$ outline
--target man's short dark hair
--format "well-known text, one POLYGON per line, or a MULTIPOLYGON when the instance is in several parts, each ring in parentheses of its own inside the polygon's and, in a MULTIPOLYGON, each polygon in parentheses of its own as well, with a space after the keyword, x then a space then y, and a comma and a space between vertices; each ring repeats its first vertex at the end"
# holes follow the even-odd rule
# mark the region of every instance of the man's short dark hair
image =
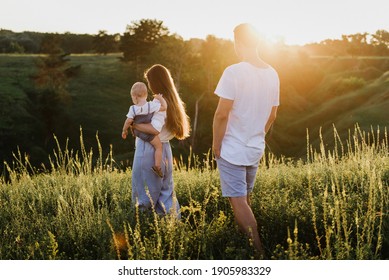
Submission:
POLYGON ((256 48, 259 42, 259 35, 257 31, 252 25, 247 23, 243 23, 235 27, 234 32, 234 38, 236 42, 240 42, 241 43, 247 47, 252 48, 256 48))

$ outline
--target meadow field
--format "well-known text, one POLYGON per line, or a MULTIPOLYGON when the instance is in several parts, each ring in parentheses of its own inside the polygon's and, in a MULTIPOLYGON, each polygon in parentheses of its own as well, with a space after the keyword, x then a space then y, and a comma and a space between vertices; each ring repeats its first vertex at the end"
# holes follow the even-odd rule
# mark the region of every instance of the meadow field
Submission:
MULTIPOLYGON (((67 97, 60 102, 47 95, 32 82, 44 55, 22 54, 0 54, 0 234, 0 259, 253 259, 254 253, 250 241, 236 229, 229 202, 221 196, 218 171, 208 151, 212 141, 211 122, 218 100, 212 92, 224 68, 234 62, 232 45, 211 37, 204 41, 191 41, 182 46, 187 56, 165 57, 161 50, 172 47, 163 45, 138 66, 135 62, 122 62, 118 53, 105 55, 89 54, 69 55, 65 66, 78 68, 77 75, 66 81, 67 97), (174 176, 176 195, 181 205, 181 221, 172 216, 161 217, 152 212, 140 212, 131 202, 131 164, 134 148, 134 139, 121 140, 120 133, 130 102, 128 90, 132 83, 141 79, 146 66, 157 62, 165 64, 171 69, 191 121, 192 136, 184 141, 171 141, 175 163, 174 176)), ((281 85, 281 104, 276 122, 267 137, 267 153, 260 164, 252 199, 252 208, 259 222, 260 232, 269 259, 389 259, 389 157, 388 153, 389 57, 311 56, 298 51, 281 49, 269 61, 279 73, 281 85)))
MULTIPOLYGON (((85 145, 81 132, 79 143, 81 147, 79 153, 69 148, 69 143, 57 140, 57 147, 50 157, 50 164, 42 173, 31 166, 27 155, 16 153, 13 161, 6 164, 9 176, 0 178, 0 259, 180 259, 251 259, 255 257, 250 241, 237 230, 229 204, 221 195, 217 169, 209 155, 204 162, 191 153, 187 161, 179 160, 175 162, 174 176, 176 195, 181 205, 182 218, 178 221, 174 215, 158 216, 154 211, 142 212, 131 204, 131 169, 121 170, 110 153, 104 155, 97 137, 96 144, 100 149, 94 150, 85 145)), ((333 150, 328 149, 322 139, 319 149, 315 150, 307 140, 307 154, 305 159, 293 160, 268 154, 264 157, 259 168, 252 198, 252 208, 259 222, 260 231, 269 259, 327 259, 389 259, 389 165, 388 142, 379 139, 388 139, 386 129, 365 131, 356 126, 347 139, 341 139, 335 128, 332 132, 336 144, 333 150)))

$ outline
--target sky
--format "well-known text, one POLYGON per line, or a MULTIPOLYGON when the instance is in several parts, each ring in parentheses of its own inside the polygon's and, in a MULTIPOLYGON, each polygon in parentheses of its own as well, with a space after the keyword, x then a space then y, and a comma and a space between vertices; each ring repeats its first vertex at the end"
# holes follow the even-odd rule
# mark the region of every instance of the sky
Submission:
POLYGON ((367 32, 372 33, 380 29, 389 30, 389 0, 383 0, 253 0, 114 0, 68 0, 64 1, 50 0, 0 0, 0 29, 6 29, 18 32, 27 31, 90 34, 97 34, 99 30, 106 30, 109 34, 124 33, 128 24, 141 19, 153 19, 162 20, 171 33, 176 33, 185 39, 196 38, 204 39, 208 35, 214 35, 220 38, 233 39, 233 28, 240 23, 248 22, 254 25, 264 38, 274 42, 282 40, 287 44, 304 44, 314 42, 319 42, 326 39, 340 39, 342 34, 351 34, 367 32))

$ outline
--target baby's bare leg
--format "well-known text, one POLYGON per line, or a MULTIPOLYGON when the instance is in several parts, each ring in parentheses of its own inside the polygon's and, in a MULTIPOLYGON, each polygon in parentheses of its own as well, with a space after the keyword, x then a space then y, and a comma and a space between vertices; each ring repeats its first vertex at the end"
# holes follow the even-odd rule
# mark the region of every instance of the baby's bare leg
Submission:
POLYGON ((161 167, 162 157, 162 143, 159 138, 158 136, 155 136, 153 140, 149 143, 152 144, 155 149, 155 155, 154 153, 155 162, 155 166, 160 168, 161 167))

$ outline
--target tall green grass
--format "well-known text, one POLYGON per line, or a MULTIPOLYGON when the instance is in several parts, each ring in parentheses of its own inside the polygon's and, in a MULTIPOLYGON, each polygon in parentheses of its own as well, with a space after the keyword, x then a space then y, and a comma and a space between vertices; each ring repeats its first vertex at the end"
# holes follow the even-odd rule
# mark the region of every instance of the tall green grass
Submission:
MULTIPOLYGON (((68 142, 58 144, 50 159, 50 166, 43 166, 41 171, 36 171, 29 163, 28 157, 18 153, 13 163, 7 163, 8 178, 2 177, 0 181, 0 259, 253 259, 254 253, 251 242, 236 229, 231 209, 226 199, 221 197, 218 173, 209 155, 204 162, 200 162, 198 157, 191 155, 186 165, 181 161, 175 163, 174 178, 176 195, 181 205, 182 218, 178 220, 174 215, 161 217, 153 211, 143 212, 131 205, 131 170, 122 170, 116 167, 112 154, 103 155, 101 147, 96 152, 85 148, 81 132, 81 151, 68 150, 68 142)), ((328 150, 322 140, 319 150, 314 150, 307 138, 307 158, 296 161, 267 154, 263 159, 259 168, 252 198, 252 208, 258 220, 260 232, 269 257, 273 259, 389 259, 389 163, 387 131, 382 132, 378 129, 367 133, 356 127, 347 139, 341 139, 334 128, 335 150, 328 150)), ((101 146, 97 136, 97 147, 101 146)))

